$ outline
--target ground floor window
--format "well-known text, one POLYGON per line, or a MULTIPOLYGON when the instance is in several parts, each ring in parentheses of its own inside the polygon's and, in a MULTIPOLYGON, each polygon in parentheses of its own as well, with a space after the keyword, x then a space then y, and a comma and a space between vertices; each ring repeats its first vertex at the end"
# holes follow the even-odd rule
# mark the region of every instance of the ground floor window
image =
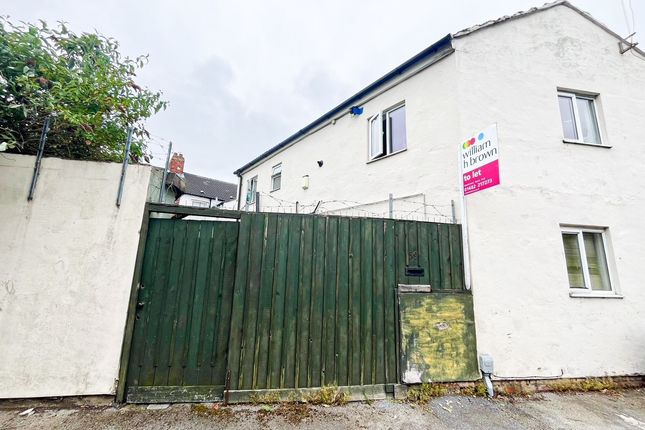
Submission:
POLYGON ((582 292, 586 291, 593 292, 612 292, 612 286, 607 258, 607 254, 605 229, 593 229, 573 227, 562 227, 562 236, 569 282, 569 286, 572 292, 582 292))

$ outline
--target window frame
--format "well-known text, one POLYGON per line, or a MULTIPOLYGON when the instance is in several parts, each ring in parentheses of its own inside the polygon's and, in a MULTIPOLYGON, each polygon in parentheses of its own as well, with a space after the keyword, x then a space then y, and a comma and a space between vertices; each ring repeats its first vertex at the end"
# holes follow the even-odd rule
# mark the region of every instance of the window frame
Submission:
POLYGON ((246 203, 247 205, 254 204, 256 200, 255 196, 257 191, 258 179, 258 175, 256 175, 247 180, 247 190, 246 203), (250 187, 251 183, 255 185, 252 193, 250 193, 251 197, 249 200, 249 195, 250 187))
POLYGON ((567 281, 569 288, 569 293, 570 297, 613 297, 622 298, 617 291, 610 259, 611 254, 608 245, 607 228, 597 227, 581 227, 565 225, 560 227, 560 241, 562 245, 565 265, 565 272, 567 275, 567 281), (609 290, 593 290, 591 286, 591 282, 584 240, 583 233, 593 233, 600 234, 601 236, 609 284, 609 290), (567 265, 566 254, 563 237, 565 234, 576 235, 577 243, 581 261, 584 284, 584 288, 572 287, 568 279, 569 274, 567 265))
POLYGON ((272 192, 277 191, 281 189, 282 177, 282 162, 280 162, 272 167, 272 172, 270 180, 271 182, 271 188, 270 192, 272 192), (280 184, 276 189, 274 182, 275 178, 280 178, 280 184), (276 174, 276 169, 280 169, 279 170, 276 174))
MULTIPOLYGON (((564 137, 564 128, 562 122, 561 112, 559 111, 560 115, 560 123, 563 135, 563 141, 566 143, 571 143, 594 146, 609 147, 604 143, 603 132, 601 125, 597 100, 598 94, 577 92, 568 90, 559 90, 557 92, 557 97, 566 97, 571 99, 574 121, 577 137, 577 139, 572 139, 564 137), (577 104, 576 99, 588 100, 592 102, 594 118, 598 132, 599 143, 585 142, 583 138, 582 126, 577 104)), ((558 103, 558 109, 560 110, 560 107, 558 103)))
POLYGON ((205 202, 201 200, 191 199, 191 207, 209 208, 210 207, 210 203, 209 202, 205 202))
POLYGON ((368 148, 367 152, 368 158, 367 163, 369 163, 386 158, 393 155, 403 152, 407 150, 408 137, 407 116, 407 108, 405 114, 405 147, 396 151, 392 151, 391 131, 388 114, 398 109, 407 107, 405 99, 403 100, 368 117, 367 121, 368 125, 367 129, 368 137, 368 148), (373 155, 372 146, 372 122, 376 120, 379 125, 379 129, 381 138, 381 143, 382 151, 377 155, 373 155), (383 127, 383 123, 385 123, 385 128, 383 127))

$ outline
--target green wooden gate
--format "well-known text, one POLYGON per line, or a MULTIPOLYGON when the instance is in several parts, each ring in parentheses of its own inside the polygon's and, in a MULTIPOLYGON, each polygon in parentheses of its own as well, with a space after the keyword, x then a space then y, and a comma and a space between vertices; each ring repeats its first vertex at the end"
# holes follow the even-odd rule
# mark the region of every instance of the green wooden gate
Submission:
POLYGON ((150 218, 137 300, 127 379, 127 401, 132 402, 210 400, 220 398, 224 389, 226 370, 226 352, 230 327, 231 299, 237 250, 238 223, 223 221, 189 221, 178 219, 150 218))
POLYGON ((398 361, 398 323, 397 284, 431 284, 435 290, 462 293, 464 289, 460 225, 381 219, 332 217, 286 214, 242 214, 229 349, 230 390, 237 390, 359 385, 395 383, 399 382, 398 361), (415 276, 408 276, 409 268, 415 268, 415 276))
POLYGON ((433 293, 469 295, 464 286, 460 225, 381 219, 223 211, 149 204, 146 212, 172 212, 181 216, 202 214, 234 219, 227 221, 196 221, 150 218, 139 252, 124 343, 120 381, 116 400, 134 402, 216 400, 224 391, 316 387, 332 384, 339 386, 389 384, 401 382, 397 285, 431 284, 433 293))

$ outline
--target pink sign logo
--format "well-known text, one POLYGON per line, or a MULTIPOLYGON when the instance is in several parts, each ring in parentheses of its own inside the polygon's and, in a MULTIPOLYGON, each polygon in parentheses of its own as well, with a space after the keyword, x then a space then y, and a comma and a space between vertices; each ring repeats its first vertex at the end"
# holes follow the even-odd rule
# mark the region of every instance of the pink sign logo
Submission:
POLYGON ((461 146, 462 164, 463 190, 465 196, 500 184, 498 154, 498 146, 496 125, 492 125, 481 132, 463 142, 461 146))

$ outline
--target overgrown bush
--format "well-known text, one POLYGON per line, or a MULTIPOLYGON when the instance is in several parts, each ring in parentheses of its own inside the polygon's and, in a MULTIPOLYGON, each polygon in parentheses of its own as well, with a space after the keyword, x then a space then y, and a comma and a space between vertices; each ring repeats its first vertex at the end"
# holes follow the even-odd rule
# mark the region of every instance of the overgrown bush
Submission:
POLYGON ((67 158, 106 161, 122 161, 128 126, 133 126, 132 156, 134 160, 148 157, 146 143, 149 136, 143 121, 166 107, 168 102, 161 100, 161 93, 142 88, 134 82, 137 70, 143 67, 147 61, 147 55, 131 59, 120 54, 118 42, 103 35, 86 33, 78 35, 68 29, 63 22, 51 29, 43 20, 39 25, 10 23, 7 17, 0 17, 0 150, 30 154, 36 153, 45 118, 51 117, 52 121, 45 151, 46 155, 67 158))

